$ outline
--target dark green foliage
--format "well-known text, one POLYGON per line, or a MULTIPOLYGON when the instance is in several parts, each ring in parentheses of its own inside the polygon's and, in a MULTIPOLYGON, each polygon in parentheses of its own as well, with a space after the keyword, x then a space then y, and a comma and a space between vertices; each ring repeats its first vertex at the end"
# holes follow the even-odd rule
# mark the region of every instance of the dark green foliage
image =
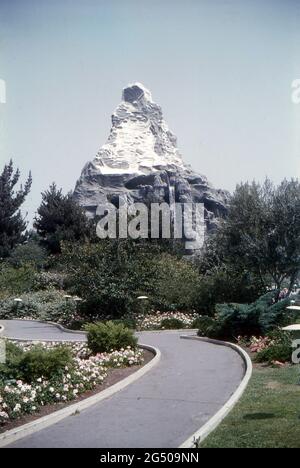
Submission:
POLYGON ((116 324, 111 321, 106 322, 101 322, 93 324, 88 324, 85 328, 88 333, 88 345, 91 350, 94 354, 105 352, 109 352, 112 350, 119 350, 128 346, 132 348, 136 348, 137 344, 137 338, 134 336, 133 331, 125 327, 123 324, 119 323, 116 324))
POLYGON ((48 350, 39 345, 35 346, 30 350, 25 352, 11 343, 7 343, 7 350, 6 363, 0 366, 0 371, 4 378, 5 379, 20 379, 28 383, 30 383, 38 378, 43 376, 48 379, 52 378, 55 375, 63 373, 66 366, 72 367, 73 359, 70 351, 67 347, 61 346, 48 350))
POLYGON ((36 346, 29 351, 25 352, 20 361, 18 366, 18 370, 22 379, 29 383, 42 376, 48 379, 52 378, 55 375, 63 373, 66 366, 71 367, 73 362, 70 350, 66 347, 62 346, 47 350, 40 346, 36 346))
POLYGON ((97 244, 72 247, 64 249, 64 257, 70 276, 69 290, 86 300, 82 305, 82 312, 91 317, 108 316, 112 318, 118 318, 131 313, 138 305, 136 298, 147 290, 152 288, 151 282, 154 266, 151 258, 144 249, 130 242, 120 242, 112 240, 106 240, 97 244))
POLYGON ((239 304, 227 304, 217 305, 216 309, 218 321, 222 324, 222 334, 226 337, 236 338, 239 336, 247 336, 256 335, 260 333, 259 317, 262 309, 254 303, 253 305, 239 304))
POLYGON ((0 259, 8 257, 15 246, 24 240, 23 233, 26 228, 26 223, 20 212, 20 208, 30 191, 32 179, 30 174, 23 188, 22 187, 15 192, 15 188, 19 180, 20 176, 19 170, 14 171, 12 159, 9 164, 5 165, 3 171, 0 175, 0 259))
POLYGON ((47 248, 49 252, 55 254, 61 252, 61 242, 75 242, 87 240, 91 234, 91 225, 86 216, 83 210, 74 200, 71 194, 63 195, 61 190, 57 189, 56 185, 52 184, 49 189, 42 194, 42 202, 37 211, 38 215, 35 219, 34 226, 42 240, 43 245, 47 248))
MULTIPOLYGON (((7 264, 4 263, 0 265, 0 291, 4 296, 6 295, 21 294, 29 291, 33 289, 35 280, 35 276, 36 272, 34 268, 31 264, 25 264, 18 268, 15 268, 7 264)), ((1 300, 1 294, 0 297, 1 300)))
POLYGON ((141 241, 107 239, 94 244, 78 245, 63 244, 63 262, 70 278, 66 284, 70 292, 83 298, 84 302, 81 306, 81 312, 90 317, 97 318, 109 317, 114 319, 144 313, 151 307, 163 311, 177 310, 190 311, 201 307, 198 296, 201 280, 197 269, 192 263, 166 252, 159 244, 141 241), (138 296, 146 296, 150 299, 146 302, 136 300, 138 296))
POLYGON ((194 320, 191 326, 192 329, 199 329, 203 326, 205 326, 206 320, 207 318, 210 322, 212 320, 213 322, 213 318, 208 316, 203 315, 205 316, 200 316, 194 319, 194 320))
POLYGON ((272 291, 262 296, 256 301, 251 304, 236 304, 232 303, 226 304, 219 304, 216 308, 216 315, 215 319, 204 317, 200 318, 200 323, 199 330, 200 336, 206 336, 214 338, 227 339, 235 339, 239 336, 263 335, 275 327, 282 324, 283 320, 287 321, 287 317, 286 308, 288 304, 288 299, 274 304, 274 300, 277 295, 277 291, 272 291))
POLYGON ((293 349, 291 345, 278 343, 271 346, 257 353, 255 357, 255 361, 259 363, 265 362, 270 364, 274 361, 285 362, 290 362, 292 357, 293 349))
POLYGON ((124 318, 117 320, 113 320, 113 323, 116 324, 120 324, 129 329, 135 330, 137 326, 136 320, 133 318, 128 318, 124 317, 124 318))
POLYGON ((273 304, 268 307, 264 308, 260 316, 260 322, 261 328, 263 333, 267 333, 275 327, 278 326, 286 326, 290 324, 295 320, 294 313, 287 310, 287 308, 290 304, 290 298, 285 299, 273 304))
POLYGON ((210 315, 214 313, 216 304, 231 302, 247 303, 255 301, 261 292, 261 287, 249 273, 234 271, 228 268, 222 267, 220 268, 214 268, 208 273, 204 274, 200 274, 197 291, 197 301, 194 305, 194 308, 200 312, 210 315))
POLYGON ((199 301, 199 290, 201 287, 201 279, 196 267, 191 262, 178 258, 166 253, 163 253, 153 259, 155 263, 155 275, 152 280, 155 285, 155 293, 152 299, 152 303, 156 309, 168 311, 173 310, 179 310, 190 311, 198 307, 203 308, 199 301))
POLYGON ((16 370, 20 361, 20 360, 23 355, 22 349, 17 346, 9 341, 5 342, 6 350, 6 360, 5 364, 0 363, 0 381, 4 382, 7 380, 17 378, 18 374, 16 370))
MULTIPOLYGON (((285 281, 289 284, 290 291, 299 272, 300 246, 300 184, 297 180, 284 181, 276 188, 268 179, 261 185, 254 182, 238 185, 231 199, 227 218, 221 222, 215 235, 208 239, 203 256, 199 261, 199 269, 202 274, 213 277, 220 272, 228 277, 227 283, 230 287, 227 292, 233 297, 223 297, 225 302, 251 302, 269 285, 274 283, 279 293, 285 281), (235 281, 238 287, 234 285, 235 281)), ((222 289, 225 296, 227 291, 222 289)))
POLYGON ((222 325, 220 322, 209 316, 202 316, 197 319, 197 323, 195 325, 200 328, 199 329, 197 334, 201 337, 207 337, 211 338, 220 339, 224 338, 223 334, 222 325))
POLYGON ((180 319, 174 318, 166 318, 161 321, 161 328, 164 329, 181 329, 185 328, 185 324, 180 319))
POLYGON ((6 262, 17 268, 27 264, 31 264, 38 269, 43 268, 47 260, 47 254, 46 250, 42 247, 40 245, 37 241, 30 240, 25 243, 19 245, 15 247, 12 251, 10 256, 6 262))

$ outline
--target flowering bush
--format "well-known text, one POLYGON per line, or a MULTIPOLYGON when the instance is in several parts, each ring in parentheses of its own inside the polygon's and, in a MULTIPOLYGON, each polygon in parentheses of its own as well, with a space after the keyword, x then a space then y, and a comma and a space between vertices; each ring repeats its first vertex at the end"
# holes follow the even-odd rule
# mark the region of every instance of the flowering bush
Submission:
POLYGON ((285 332, 279 329, 274 329, 269 335, 262 337, 263 336, 257 337, 253 336, 249 339, 244 337, 238 337, 238 342, 240 345, 249 347, 250 351, 256 354, 255 361, 260 363, 265 362, 269 364, 279 364, 292 361, 291 360, 293 350, 291 341, 291 337, 285 332))
POLYGON ((66 274, 46 271, 43 271, 36 273, 34 280, 34 289, 37 291, 41 290, 54 289, 63 289, 65 285, 66 275, 66 274))
POLYGON ((163 324, 165 320, 174 320, 174 319, 179 321, 183 323, 183 328, 191 328, 194 321, 200 316, 195 313, 190 314, 186 314, 182 312, 162 312, 158 311, 150 314, 146 316, 138 316, 137 321, 137 328, 140 330, 151 330, 164 329, 163 324))
MULTIPOLYGON (((0 382, 0 425, 3 425, 26 414, 31 414, 36 412, 45 405, 74 400, 81 394, 96 387, 97 385, 102 384, 106 377, 108 368, 116 368, 141 364, 143 361, 143 355, 142 351, 128 348, 92 356, 86 344, 82 343, 67 343, 74 360, 74 365, 65 367, 62 373, 47 379, 41 375, 29 384, 21 380, 11 380, 0 382)), ((17 344, 25 353, 32 350, 36 343, 28 342, 17 344)), ((53 342, 40 342, 39 345, 48 350, 57 348, 60 344, 53 342)))
POLYGON ((263 337, 262 336, 258 337, 253 336, 248 339, 244 337, 239 336, 238 339, 238 344, 242 346, 246 346, 249 347, 249 348, 252 353, 257 353, 267 348, 271 345, 275 343, 274 342, 271 338, 267 336, 263 337))

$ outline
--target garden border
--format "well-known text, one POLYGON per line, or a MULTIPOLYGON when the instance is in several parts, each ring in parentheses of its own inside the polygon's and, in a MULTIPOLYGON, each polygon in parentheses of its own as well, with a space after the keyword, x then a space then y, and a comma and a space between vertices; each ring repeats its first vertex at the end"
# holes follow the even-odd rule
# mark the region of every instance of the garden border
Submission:
POLYGON ((52 425, 69 416, 74 415, 81 411, 86 409, 93 405, 98 403, 118 392, 137 380, 151 370, 161 360, 161 353, 159 349, 149 345, 139 344, 138 347, 154 353, 154 357, 146 364, 138 370, 124 379, 92 396, 50 414, 37 419, 31 422, 0 434, 0 447, 4 447, 32 434, 52 425))
POLYGON ((203 442, 206 437, 220 424, 235 406, 242 396, 251 378, 253 369, 252 361, 247 353, 238 345, 228 342, 203 337, 183 335, 182 334, 181 339, 191 339, 209 343, 228 347, 236 351, 243 359, 245 367, 245 374, 241 382, 238 387, 229 399, 221 409, 197 431, 181 444, 179 448, 192 448, 196 446, 198 449, 198 444, 203 442))

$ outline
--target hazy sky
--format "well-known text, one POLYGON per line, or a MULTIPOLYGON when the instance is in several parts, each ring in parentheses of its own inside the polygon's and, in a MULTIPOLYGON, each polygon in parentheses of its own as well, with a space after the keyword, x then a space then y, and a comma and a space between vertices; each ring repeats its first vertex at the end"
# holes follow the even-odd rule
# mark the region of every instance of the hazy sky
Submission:
POLYGON ((166 121, 177 136, 179 147, 185 160, 199 172, 205 174, 216 186, 233 190, 237 182, 254 179, 261 180, 267 175, 276 182, 285 177, 300 176, 300 106, 291 102, 291 82, 300 76, 300 0, 46 0, 0 0, 0 78, 7 82, 7 103, 0 105, 0 160, 1 166, 12 157, 24 177, 31 168, 33 176, 33 188, 25 206, 31 217, 40 202, 40 194, 53 180, 66 191, 73 189, 84 164, 93 157, 107 138, 110 126, 110 115, 121 99, 121 89, 130 82, 139 81, 151 90, 153 99, 162 106, 166 121))

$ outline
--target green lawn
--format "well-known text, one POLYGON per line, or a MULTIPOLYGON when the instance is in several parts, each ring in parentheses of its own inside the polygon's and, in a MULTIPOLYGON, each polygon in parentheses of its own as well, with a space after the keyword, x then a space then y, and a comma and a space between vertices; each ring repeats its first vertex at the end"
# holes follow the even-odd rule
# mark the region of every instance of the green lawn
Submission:
POLYGON ((241 400, 220 426, 201 444, 201 448, 300 448, 300 388, 298 384, 300 380, 300 365, 281 368, 261 367, 255 366, 252 378, 241 400))

